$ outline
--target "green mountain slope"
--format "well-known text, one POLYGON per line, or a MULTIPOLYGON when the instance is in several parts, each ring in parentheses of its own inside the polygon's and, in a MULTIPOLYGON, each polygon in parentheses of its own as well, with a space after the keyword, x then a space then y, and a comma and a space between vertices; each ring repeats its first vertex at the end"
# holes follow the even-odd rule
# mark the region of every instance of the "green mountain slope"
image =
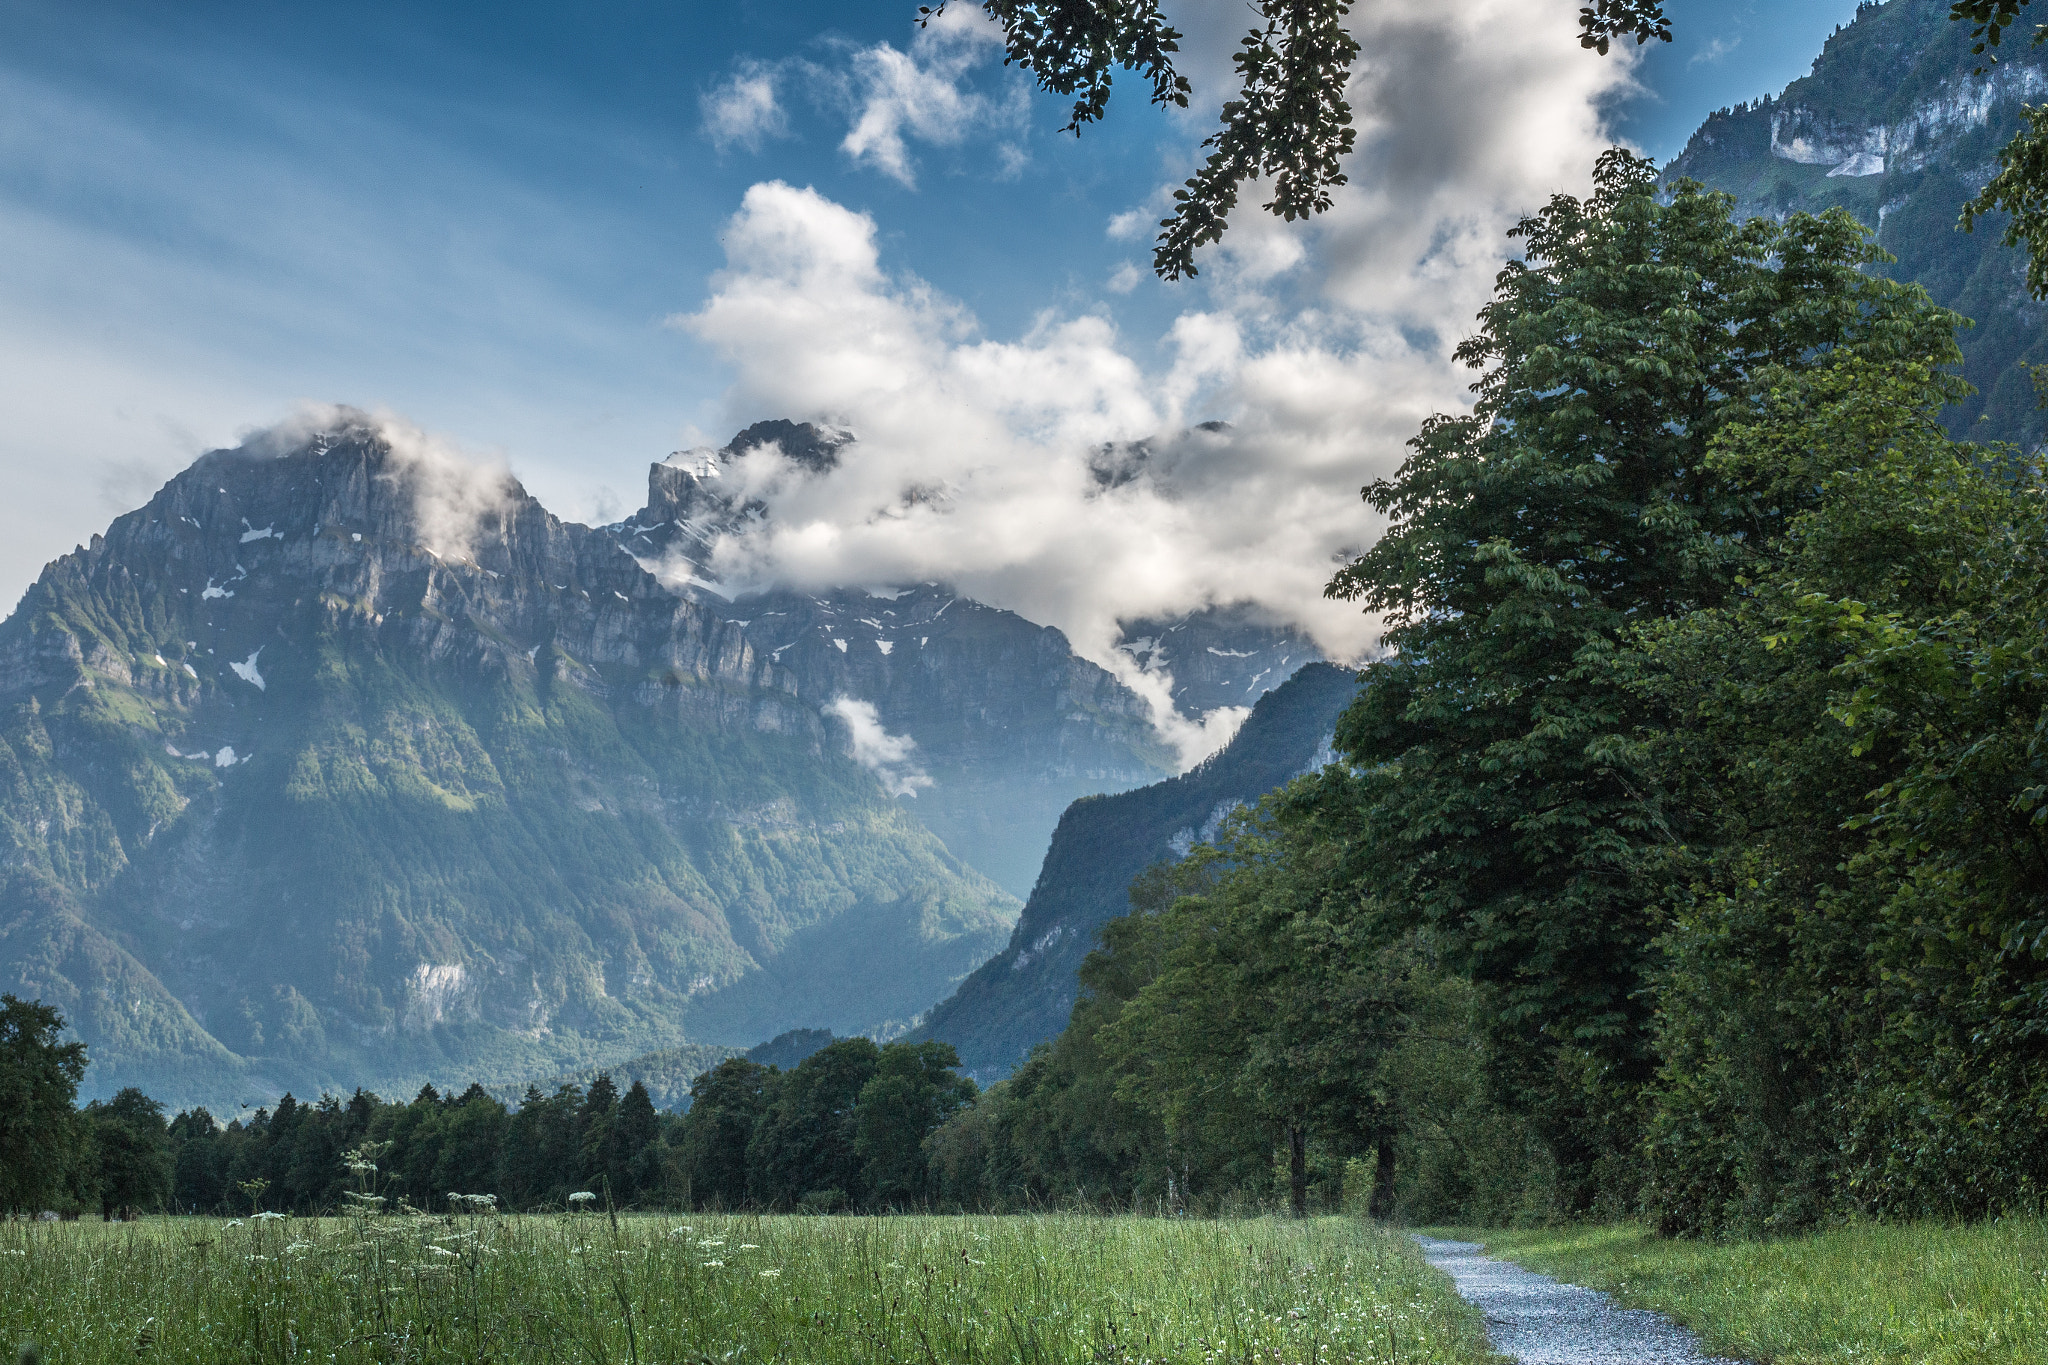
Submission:
POLYGON ((428 1078, 506 1081, 579 1069, 686 1042, 745 1046, 795 1025, 854 1032, 908 1018, 1002 944, 1016 903, 952 856, 846 752, 846 739, 743 634, 661 587, 609 538, 556 520, 508 479, 475 475, 354 419, 329 432, 208 455, 89 546, 52 564, 0 630, 0 988, 58 1003, 92 1048, 91 1093, 135 1083, 169 1100, 365 1085, 400 1093, 428 1078))
POLYGON ((1984 58, 1970 55, 1969 25, 1949 21, 1949 0, 1893 0, 1861 6, 1854 21, 1829 38, 1810 75, 1792 83, 1779 96, 1711 115, 1667 168, 1667 178, 1690 177, 1735 194, 1744 216, 1845 208, 1878 233, 1880 243, 1899 260, 1886 273, 1922 284, 1936 301, 1975 320, 1962 336, 1963 374, 1980 392, 1944 415, 1958 438, 2012 441, 2032 449, 2048 437, 2048 414, 2040 410, 2026 365, 2048 361, 2047 310, 2025 295, 2022 254, 1999 245, 2004 218, 1983 222, 1969 235, 1955 230, 1960 208, 1995 174, 1997 154, 2018 128, 2023 104, 2048 99, 2048 49, 2008 42, 1999 64, 1980 76, 1972 74, 1984 58))
POLYGON ((1150 865, 1185 854, 1195 840, 1211 838, 1226 814, 1329 758, 1327 745, 1337 717, 1358 693, 1357 674, 1350 669, 1314 662, 1262 697, 1228 747, 1184 775, 1133 791, 1079 800, 1067 809, 1058 826, 1037 883, 1004 950, 974 971, 952 996, 934 1008, 913 1036, 954 1043, 964 1067, 984 1082, 1007 1075, 1037 1043, 1057 1035, 1065 1026, 1077 993, 1076 973, 1103 923, 1129 911, 1129 884, 1150 865))

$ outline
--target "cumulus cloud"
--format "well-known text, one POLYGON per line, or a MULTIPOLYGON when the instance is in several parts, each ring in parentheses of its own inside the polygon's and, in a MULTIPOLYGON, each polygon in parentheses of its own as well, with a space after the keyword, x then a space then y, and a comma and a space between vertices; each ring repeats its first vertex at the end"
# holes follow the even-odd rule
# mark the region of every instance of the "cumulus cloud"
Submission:
POLYGON ((721 152, 736 145, 752 152, 766 141, 788 135, 788 116, 779 96, 780 72, 774 67, 751 59, 741 61, 725 81, 700 96, 700 112, 705 134, 721 152))
MULTIPOLYGON (((713 565, 729 584, 810 586, 947 580, 974 596, 1064 629, 1079 652, 1110 669, 1152 703, 1159 728, 1193 762, 1229 734, 1229 716, 1205 730, 1173 714, 1167 683, 1116 648, 1123 621, 1248 600, 1309 631, 1333 658, 1360 658, 1376 647, 1377 623, 1320 595, 1332 571, 1383 529, 1357 496, 1360 486, 1397 470, 1407 441, 1430 413, 1462 408, 1472 376, 1452 360, 1509 249, 1506 229, 1557 191, 1583 190, 1600 149, 1599 101, 1629 78, 1628 60, 1597 59, 1576 48, 1568 1, 1482 0, 1449 11, 1432 0, 1382 0, 1354 20, 1365 51, 1353 84, 1360 144, 1332 213, 1303 225, 1257 213, 1254 185, 1224 246, 1205 254, 1202 279, 1158 344, 1126 337, 1098 310, 1048 311, 1016 339, 989 339, 962 305, 881 260, 872 220, 811 190, 773 181, 752 187, 722 238, 727 261, 698 310, 673 320, 724 354, 736 377, 727 399, 735 426, 771 415, 843 425, 859 438, 832 471, 798 471, 762 450, 735 471, 771 513, 754 531, 716 546, 713 565)), ((1120 235, 1152 216, 1162 185, 1111 226, 1120 235)))
MULTIPOLYGON (((908 142, 915 140, 936 146, 956 146, 977 130, 1016 125, 1025 111, 1021 88, 1012 83, 1010 97, 995 97, 967 89, 964 82, 970 71, 1001 50, 1000 31, 977 6, 956 5, 946 9, 916 33, 907 52, 884 42, 854 53, 849 67, 856 114, 840 146, 856 162, 873 167, 908 187, 917 179, 908 142)), ((1000 175, 1014 177, 1026 159, 1022 148, 1007 145, 1000 151, 1000 175)))
POLYGON ((890 795, 914 797, 919 789, 933 786, 933 781, 912 757, 918 745, 910 736, 890 735, 880 722, 875 704, 841 695, 833 699, 824 709, 824 714, 838 719, 847 729, 850 755, 858 762, 876 774, 890 795))

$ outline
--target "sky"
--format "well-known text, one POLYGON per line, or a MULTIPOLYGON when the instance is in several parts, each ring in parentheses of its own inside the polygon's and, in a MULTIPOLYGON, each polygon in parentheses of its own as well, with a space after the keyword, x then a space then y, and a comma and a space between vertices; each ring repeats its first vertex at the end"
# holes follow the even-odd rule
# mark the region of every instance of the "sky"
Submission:
POLYGON ((1777 90, 1804 71, 1855 0, 1676 0, 1674 45, 1599 57, 1576 48, 1576 0, 1359 0, 1358 148, 1333 213, 1292 227, 1245 208, 1195 280, 1166 285, 1148 274, 1151 229, 1212 126, 1247 10, 1218 0, 1167 0, 1197 97, 1187 113, 1149 109, 1135 80, 1120 83, 1105 124, 1063 136, 1063 106, 1002 65, 994 31, 971 5, 920 31, 913 3, 549 4, 365 0, 349 6, 0 0, 0 583, 11 602, 45 564, 135 505, 198 454, 327 402, 372 410, 513 473, 562 516, 610 521, 641 505, 647 464, 771 416, 831 422, 855 432, 858 455, 821 480, 758 459, 747 473, 775 506, 771 531, 721 551, 733 582, 884 583, 936 578, 1067 631, 1084 654, 1108 661, 1120 620, 1244 598, 1297 622, 1344 658, 1371 648, 1373 623, 1319 595, 1331 568, 1377 533, 1356 490, 1397 467, 1403 442, 1430 412, 1457 408, 1469 379, 1449 358, 1486 296, 1514 218, 1585 184, 1594 156, 1616 139, 1668 159, 1710 110, 1777 90))

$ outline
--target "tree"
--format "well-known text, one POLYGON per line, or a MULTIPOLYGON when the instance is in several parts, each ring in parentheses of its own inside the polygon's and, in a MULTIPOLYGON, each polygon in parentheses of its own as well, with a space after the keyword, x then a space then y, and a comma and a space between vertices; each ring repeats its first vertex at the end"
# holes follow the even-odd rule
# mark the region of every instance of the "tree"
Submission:
POLYGON ((2019 1206, 2038 1196, 2048 1155, 2033 1115, 2048 1093, 2048 1047, 2034 1034, 2048 980, 2032 933, 2048 884, 2034 819, 2044 764, 2035 738, 2048 711, 2037 662, 2048 650, 2039 620, 2044 468, 2040 459, 1953 442, 1937 421, 1957 382, 1924 364, 1875 363, 1851 355, 1777 383, 1756 418, 1729 427, 1709 463, 1755 484, 1811 491, 1812 499, 1725 605, 1645 627, 1617 661, 1632 686, 1654 696, 1665 721, 1643 733, 1643 764, 1691 837, 1660 852, 1673 870, 1657 991, 1659 1074, 1648 1132, 1647 1208, 1667 1230, 1711 1234, 1796 1228, 1846 1213, 1953 1216, 2019 1206))
POLYGON ((950 1116, 973 1104, 979 1090, 973 1080, 956 1074, 959 1059, 951 1043, 929 1041, 920 1043, 892 1042, 881 1049, 874 1074, 862 1087, 856 1109, 854 1151, 862 1160, 862 1181, 869 1204, 881 1208, 903 1208, 932 1198, 926 1141, 950 1116))
POLYGON ((636 1079, 621 1099, 608 1134, 604 1152, 605 1177, 620 1202, 632 1202, 655 1193, 659 1184, 657 1139, 659 1124, 650 1096, 642 1082, 636 1079))
MULTIPOLYGON (((1303 778, 1230 818, 1214 844, 1197 848, 1179 865, 1154 872, 1176 892, 1148 914, 1137 895, 1132 924, 1104 937, 1108 946, 1140 931, 1156 942, 1157 969, 1103 1034, 1101 1046, 1129 1092, 1158 1113, 1170 1139, 1185 1147, 1210 1121, 1267 1132, 1286 1153, 1288 1203, 1297 1217, 1307 1213, 1312 1146, 1334 1172, 1348 1156, 1367 1150, 1377 1159, 1375 1212, 1390 1212, 1398 1112, 1379 1083, 1379 1066, 1409 1030, 1411 991, 1400 929, 1390 927, 1344 867, 1350 830, 1328 828, 1328 819, 1348 815, 1354 803, 1332 799, 1321 787, 1353 780, 1342 773, 1303 778)), ((1193 1164, 1184 1162, 1179 1184, 1191 1194, 1193 1164)))
POLYGON ((1363 773, 1364 888, 1385 908, 1429 929, 1454 964, 1496 996, 1492 1067, 1502 1092, 1533 1113, 1566 1174, 1568 1206, 1589 1202, 1602 1160, 1626 1161, 1636 1142, 1637 1092, 1654 1072, 1647 994, 1659 897, 1643 851, 1677 836, 1633 764, 1629 736, 1650 720, 1611 662, 1626 631, 1718 603, 1812 493, 1793 484, 1761 489, 1710 465, 1707 452, 1722 429, 1753 413, 1769 383, 1847 353, 1891 361, 1951 362, 1956 317, 1932 306, 1922 291, 1863 273, 1882 256, 1846 213, 1734 223, 1731 198, 1682 182, 1663 200, 1651 164, 1618 149, 1600 158, 1590 199, 1561 196, 1516 229, 1527 258, 1509 264, 1460 359, 1483 370, 1472 415, 1430 419, 1397 476, 1366 488, 1365 499, 1391 520, 1383 539, 1334 578, 1327 592, 1384 614, 1392 655, 1367 670, 1368 686, 1339 723, 1337 746, 1363 773))
POLYGON ((95 1164, 94 1188, 106 1221, 161 1207, 170 1194, 173 1170, 169 1138, 162 1105, 131 1086, 120 1090, 111 1101, 89 1103, 82 1116, 95 1164))
POLYGON ((786 1075, 750 1141, 747 1154, 749 1196, 754 1203, 767 1207, 815 1206, 860 1205, 865 1200, 861 1159, 855 1150, 855 1114, 861 1092, 879 1065, 879 1049, 870 1039, 858 1037, 839 1040, 818 1051, 786 1075))
POLYGON ((50 1203, 64 1187, 67 1161, 79 1138, 74 1111, 77 1088, 86 1068, 85 1044, 59 1042, 65 1023, 57 1008, 0 993, 0 1210, 34 1213, 50 1203))
POLYGON ((173 1164, 171 1204, 175 1211, 188 1214, 225 1208, 227 1201, 229 1151, 216 1120, 203 1106, 178 1113, 168 1128, 173 1164))
MULTIPOLYGON (((1273 188, 1265 209, 1291 222, 1329 209, 1331 189, 1347 182, 1339 162, 1355 145, 1351 107, 1343 92, 1360 47, 1343 25, 1353 0, 1256 0, 1254 23, 1234 55, 1239 91, 1222 105, 1221 128, 1203 144, 1213 149, 1202 168, 1176 192, 1174 214, 1162 221, 1154 258, 1155 273, 1168 281, 1197 274, 1195 250, 1221 239, 1245 182, 1268 178, 1273 188)), ((1187 107, 1191 85, 1172 66, 1182 34, 1167 23, 1156 0, 981 0, 981 8, 1005 30, 1006 62, 1032 72, 1041 90, 1074 100, 1064 131, 1076 133, 1104 116, 1116 69, 1133 71, 1151 86, 1151 103, 1187 107)), ((1581 44, 1605 55, 1612 40, 1632 35, 1638 44, 1671 37, 1660 0, 1594 0, 1580 12, 1581 44)), ((941 2, 919 10, 920 22, 928 23, 947 7, 941 2)))
POLYGON ((771 1079, 779 1080, 783 1073, 740 1057, 732 1057, 696 1077, 690 1086, 691 1104, 683 1120, 679 1144, 687 1198, 695 1207, 732 1210, 744 1206, 748 1199, 747 1154, 755 1129, 773 1096, 771 1079))
POLYGON ((431 1198, 444 1199, 449 1193, 494 1194, 501 1193, 501 1167, 510 1119, 503 1105, 475 1083, 448 1107, 440 1119, 443 1135, 431 1178, 431 1198))

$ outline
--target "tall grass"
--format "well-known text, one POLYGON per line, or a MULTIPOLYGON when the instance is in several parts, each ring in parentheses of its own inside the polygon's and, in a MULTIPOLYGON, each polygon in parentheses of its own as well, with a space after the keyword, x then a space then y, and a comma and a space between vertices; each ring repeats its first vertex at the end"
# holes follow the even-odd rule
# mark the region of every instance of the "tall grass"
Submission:
POLYGON ((1185 1362, 1189 1365, 1412 1365, 1489 1360, 1476 1319, 1404 1239, 1350 1219, 1205 1221, 1067 1216, 984 1218, 611 1217, 598 1212, 554 1217, 431 1217, 0 1225, 0 1342, 37 1341, 47 1362, 623 1362, 760 1363, 1185 1362))
POLYGON ((1665 1240, 1633 1227, 1468 1234, 1493 1252, 1557 1277, 1611 1291, 1631 1306, 1661 1310, 1698 1332, 1710 1351, 1783 1365, 1895 1362, 1935 1365, 1998 1365, 2048 1362, 2048 1220, 2030 1218, 1963 1226, 1928 1223, 1854 1225, 1810 1236, 1763 1242, 1708 1243, 1665 1240))

